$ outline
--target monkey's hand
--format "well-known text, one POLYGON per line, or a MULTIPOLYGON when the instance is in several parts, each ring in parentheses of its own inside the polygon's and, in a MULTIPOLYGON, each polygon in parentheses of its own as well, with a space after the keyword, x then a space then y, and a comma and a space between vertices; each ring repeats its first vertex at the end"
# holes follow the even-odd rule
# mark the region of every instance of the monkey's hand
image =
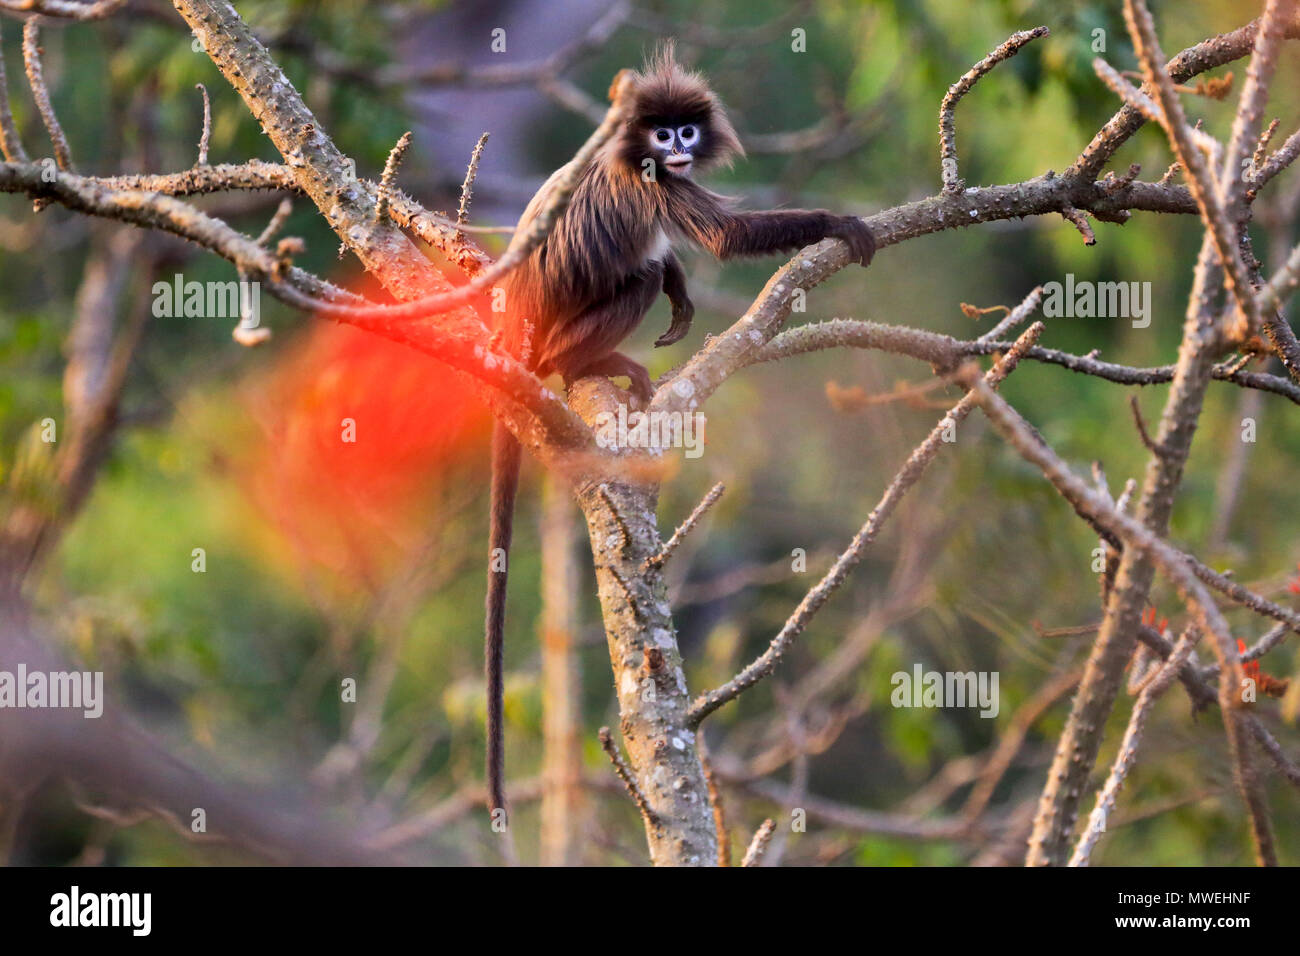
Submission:
POLYGON ((659 337, 654 343, 654 347, 664 347, 680 341, 688 332, 692 322, 694 311, 693 303, 687 298, 683 298, 672 303, 672 321, 668 330, 659 337))
POLYGON ((838 217, 828 235, 844 242, 850 250, 850 259, 859 263, 865 267, 870 265, 876 249, 875 239, 871 231, 860 218, 853 216, 838 217))

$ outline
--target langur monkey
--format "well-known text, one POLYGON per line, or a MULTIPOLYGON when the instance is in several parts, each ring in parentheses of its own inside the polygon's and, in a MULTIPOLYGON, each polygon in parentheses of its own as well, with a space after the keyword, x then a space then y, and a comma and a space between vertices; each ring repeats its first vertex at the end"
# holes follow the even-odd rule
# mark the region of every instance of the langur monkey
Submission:
MULTIPOLYGON (((720 259, 793 251, 832 236, 845 242, 854 260, 868 266, 876 249, 873 235, 861 219, 820 210, 738 211, 729 201, 697 184, 691 174, 729 163, 744 151, 716 96, 701 76, 682 69, 668 43, 633 78, 624 126, 601 149, 583 173, 568 206, 546 239, 503 281, 505 320, 500 330, 502 347, 541 377, 559 372, 566 385, 586 376, 629 377, 632 393, 647 403, 654 390, 646 368, 615 349, 637 327, 662 290, 672 306, 672 323, 654 345, 672 345, 688 333, 694 309, 686 293, 685 274, 670 245, 683 240, 701 246, 720 259)), ((503 637, 507 566, 521 457, 520 444, 499 421, 492 436, 491 518, 485 637, 487 696, 487 768, 489 812, 505 808, 503 769, 503 637)), ((558 172, 543 185, 521 216, 520 231, 544 208, 555 186, 558 172)))

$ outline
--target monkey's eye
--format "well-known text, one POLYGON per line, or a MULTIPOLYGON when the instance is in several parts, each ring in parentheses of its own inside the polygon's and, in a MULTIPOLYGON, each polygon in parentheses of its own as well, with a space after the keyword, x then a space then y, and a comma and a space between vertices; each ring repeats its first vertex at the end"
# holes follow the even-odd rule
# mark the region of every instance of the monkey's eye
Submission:
POLYGON ((688 148, 696 144, 699 138, 699 129, 694 125, 686 125, 678 129, 678 134, 684 146, 688 148))
POLYGON ((667 128, 656 128, 652 135, 654 142, 660 145, 667 145, 671 143, 673 139, 673 131, 667 128))

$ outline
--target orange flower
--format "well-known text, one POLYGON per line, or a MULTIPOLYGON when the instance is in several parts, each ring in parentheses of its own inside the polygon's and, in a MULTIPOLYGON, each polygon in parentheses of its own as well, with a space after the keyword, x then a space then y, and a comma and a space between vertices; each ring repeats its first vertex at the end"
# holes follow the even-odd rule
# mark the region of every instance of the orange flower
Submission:
MULTIPOLYGON (((1259 691, 1268 696, 1279 698, 1284 695, 1289 686, 1289 678, 1277 678, 1262 671, 1258 660, 1247 661, 1243 662, 1242 669, 1246 677, 1252 679, 1259 691)), ((1243 640, 1238 637, 1237 642, 1239 655, 1244 655, 1247 649, 1243 640)))

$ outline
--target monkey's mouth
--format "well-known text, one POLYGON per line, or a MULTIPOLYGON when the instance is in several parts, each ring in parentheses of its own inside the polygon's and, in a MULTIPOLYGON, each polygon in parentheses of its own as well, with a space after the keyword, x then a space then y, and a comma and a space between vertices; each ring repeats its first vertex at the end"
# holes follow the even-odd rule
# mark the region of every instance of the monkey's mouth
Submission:
POLYGON ((671 172, 675 174, 684 174, 689 171, 693 162, 693 158, 689 155, 675 154, 667 157, 663 160, 665 167, 671 172))

